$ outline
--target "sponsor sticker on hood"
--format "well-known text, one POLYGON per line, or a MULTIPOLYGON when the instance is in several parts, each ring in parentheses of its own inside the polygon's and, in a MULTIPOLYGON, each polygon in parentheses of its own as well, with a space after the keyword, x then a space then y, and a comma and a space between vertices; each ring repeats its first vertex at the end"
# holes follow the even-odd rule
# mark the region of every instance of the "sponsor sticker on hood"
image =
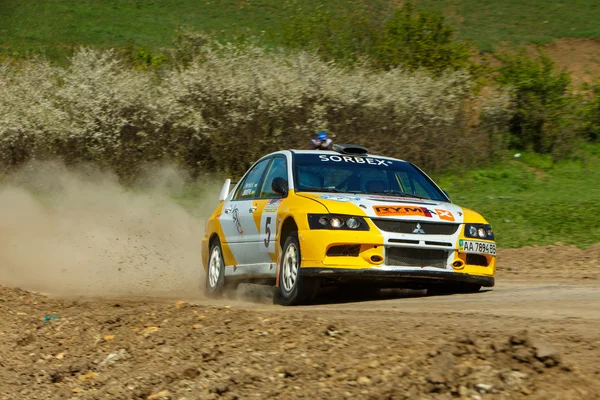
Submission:
POLYGON ((341 202, 347 202, 358 201, 362 199, 359 197, 352 197, 337 195, 322 195, 317 197, 317 198, 327 200, 329 200, 341 202))
POLYGON ((430 209, 426 207, 400 206, 383 206, 375 205, 373 207, 374 211, 377 216, 418 216, 430 218, 434 218, 435 215, 441 220, 452 221, 456 221, 453 215, 450 211, 441 209, 430 209))

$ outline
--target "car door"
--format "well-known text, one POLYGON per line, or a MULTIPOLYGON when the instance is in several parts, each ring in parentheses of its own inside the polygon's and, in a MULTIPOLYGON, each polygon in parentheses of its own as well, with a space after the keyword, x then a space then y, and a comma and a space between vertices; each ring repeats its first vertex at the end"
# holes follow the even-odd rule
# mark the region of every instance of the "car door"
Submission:
POLYGON ((252 218, 252 213, 257 209, 252 205, 259 193, 259 186, 262 181, 265 172, 272 159, 268 158, 260 161, 253 166, 242 179, 239 185, 238 185, 232 198, 224 203, 223 208, 223 212, 220 217, 220 221, 224 236, 224 242, 226 242, 236 260, 236 264, 239 265, 252 263, 246 252, 246 244, 250 241, 258 241, 258 228, 252 218))
POLYGON ((249 242, 246 250, 250 258, 256 263, 267 264, 276 262, 275 248, 276 220, 278 210, 283 200, 281 195, 273 191, 272 187, 272 183, 275 178, 279 177, 288 181, 288 173, 287 160, 284 155, 279 155, 274 157, 272 162, 269 166, 261 185, 258 197, 253 204, 256 209, 253 214, 253 218, 259 229, 259 234, 256 241, 249 242))

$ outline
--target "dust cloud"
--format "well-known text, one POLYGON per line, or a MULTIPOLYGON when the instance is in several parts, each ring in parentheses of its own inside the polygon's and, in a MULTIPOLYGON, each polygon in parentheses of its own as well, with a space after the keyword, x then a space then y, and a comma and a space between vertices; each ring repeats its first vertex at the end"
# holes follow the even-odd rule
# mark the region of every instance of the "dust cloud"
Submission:
POLYGON ((205 195, 197 200, 194 198, 192 207, 183 207, 172 198, 183 190, 187 178, 172 168, 152 168, 132 189, 120 185, 114 175, 91 167, 67 168, 59 163, 32 163, 0 182, 0 284, 62 296, 185 296, 190 297, 203 295, 204 275, 201 259, 201 240, 206 219, 217 203, 220 183, 212 182, 199 190, 205 195))

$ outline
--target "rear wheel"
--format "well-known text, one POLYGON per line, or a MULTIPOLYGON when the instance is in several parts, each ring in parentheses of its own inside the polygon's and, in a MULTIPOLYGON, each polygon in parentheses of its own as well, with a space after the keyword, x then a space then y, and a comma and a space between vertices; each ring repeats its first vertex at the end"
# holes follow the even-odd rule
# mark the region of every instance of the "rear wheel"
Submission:
POLYGON ((301 254, 297 232, 291 232, 286 239, 282 251, 282 255, 280 263, 279 303, 283 305, 294 305, 305 304, 315 298, 319 288, 319 283, 318 279, 300 275, 301 254))
POLYGON ((221 246, 219 241, 215 240, 210 247, 208 265, 206 273, 206 294, 211 297, 220 297, 223 293, 225 289, 225 265, 221 246))

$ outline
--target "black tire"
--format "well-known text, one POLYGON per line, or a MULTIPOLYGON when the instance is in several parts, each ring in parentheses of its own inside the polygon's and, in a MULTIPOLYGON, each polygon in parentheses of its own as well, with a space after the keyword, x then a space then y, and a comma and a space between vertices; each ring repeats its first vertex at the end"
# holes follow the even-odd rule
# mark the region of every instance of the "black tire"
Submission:
POLYGON ((212 243, 210 247, 208 265, 206 271, 205 283, 206 287, 205 290, 206 295, 210 297, 221 297, 225 290, 225 265, 221 246, 218 239, 212 243))
POLYGON ((279 304, 287 306, 305 304, 311 301, 316 297, 319 287, 319 280, 315 278, 303 276, 300 273, 301 252, 297 232, 292 232, 287 236, 282 249, 282 254, 280 262, 280 278, 278 296, 278 300, 279 304))

